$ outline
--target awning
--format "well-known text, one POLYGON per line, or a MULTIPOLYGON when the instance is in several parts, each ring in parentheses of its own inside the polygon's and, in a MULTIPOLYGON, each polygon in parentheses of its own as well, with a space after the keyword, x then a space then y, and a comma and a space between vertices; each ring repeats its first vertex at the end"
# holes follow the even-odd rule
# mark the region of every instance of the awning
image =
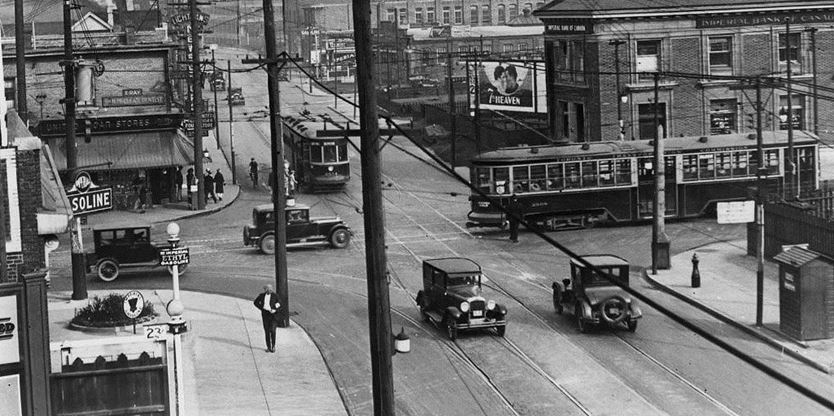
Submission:
MULTIPOLYGON (((194 150, 193 141, 180 132, 163 131, 161 132, 131 133, 95 136, 91 137, 88 144, 83 136, 76 137, 78 159, 77 168, 90 171, 105 170, 146 169, 181 165, 185 166, 194 164, 194 150)), ((52 150, 54 158, 59 170, 66 170, 66 154, 65 137, 46 139, 52 150)))

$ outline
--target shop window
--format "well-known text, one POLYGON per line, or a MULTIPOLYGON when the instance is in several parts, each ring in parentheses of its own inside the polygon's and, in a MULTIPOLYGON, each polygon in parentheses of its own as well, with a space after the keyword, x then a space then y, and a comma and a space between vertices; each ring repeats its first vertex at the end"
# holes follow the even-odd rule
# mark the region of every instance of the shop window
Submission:
POLYGON ((529 190, 529 171, 528 166, 519 166, 513 167, 513 192, 517 193, 528 192, 529 190))
POLYGON ((737 101, 734 99, 724 99, 720 100, 710 100, 710 133, 714 135, 719 134, 730 134, 738 132, 737 121, 737 101))
POLYGON ((492 20, 491 9, 489 5, 483 5, 481 8, 482 14, 482 18, 481 20, 484 25, 488 25, 492 23, 492 20))
POLYGON ((709 65, 711 74, 732 74, 732 37, 728 36, 723 36, 719 37, 709 37, 709 65))
POLYGON ((661 40, 644 40, 636 42, 636 70, 638 73, 638 80, 652 80, 655 72, 659 72, 661 67, 660 65, 661 53, 661 40))
POLYGON ((780 130, 788 130, 788 120, 790 119, 794 130, 802 130, 804 127, 804 111, 803 107, 804 101, 804 96, 796 94, 792 96, 790 113, 792 115, 789 117, 788 103, 787 96, 780 96, 780 106, 779 110, 780 130))
MULTIPOLYGON (((650 103, 648 104, 638 104, 639 131, 640 139, 655 139, 657 131, 655 128, 655 110, 656 106, 650 103)), ((663 138, 667 137, 666 120, 666 110, 665 103, 660 103, 657 105, 658 123, 662 130, 662 136, 663 138)))
POLYGON ((547 190, 559 190, 564 188, 564 183, 563 164, 548 164, 547 167, 547 190))
POLYGON ((534 165, 530 166, 530 192, 537 192, 542 191, 546 189, 546 165, 542 164, 540 165, 534 165))
POLYGON ((503 4, 499 4, 497 7, 497 22, 500 24, 505 24, 506 22, 506 6, 503 4))

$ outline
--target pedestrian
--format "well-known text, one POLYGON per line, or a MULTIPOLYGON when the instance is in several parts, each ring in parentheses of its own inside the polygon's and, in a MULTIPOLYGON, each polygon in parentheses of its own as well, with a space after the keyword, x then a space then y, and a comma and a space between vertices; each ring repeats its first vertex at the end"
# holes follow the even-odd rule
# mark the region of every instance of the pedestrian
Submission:
POLYGON ((264 291, 255 298, 254 304, 261 312, 263 326, 265 335, 265 339, 267 348, 265 351, 275 353, 275 347, 277 320, 276 314, 280 305, 277 294, 274 291, 272 285, 267 284, 263 288, 264 291))
POLYGON ((211 170, 206 170, 204 177, 204 183, 203 181, 204 187, 205 199, 206 205, 208 202, 210 196, 214 203, 217 203, 217 198, 214 192, 214 179, 211 174, 211 170))
POLYGON ((186 175, 186 179, 187 193, 189 207, 192 203, 192 194, 196 191, 195 182, 195 177, 193 168, 189 168, 186 175))
POLYGON ((218 168, 214 176, 214 181, 215 187, 214 192, 220 202, 223 200, 224 186, 224 177, 218 168))
POLYGON ((518 243, 519 218, 522 214, 521 211, 521 207, 517 197, 514 193, 511 197, 508 207, 509 214, 508 216, 510 231, 510 241, 514 243, 518 243))
POLYGON ((252 180, 253 188, 257 189, 258 187, 258 164, 255 160, 255 158, 251 158, 249 165, 249 171, 250 179, 252 180))
POLYGON ((174 174, 175 185, 176 189, 175 191, 176 201, 178 202, 182 200, 182 193, 183 179, 182 172, 182 167, 180 164, 174 174))
POLYGON ((141 170, 133 180, 132 184, 135 197, 133 208, 134 211, 138 211, 141 213, 145 213, 146 197, 146 178, 141 170))

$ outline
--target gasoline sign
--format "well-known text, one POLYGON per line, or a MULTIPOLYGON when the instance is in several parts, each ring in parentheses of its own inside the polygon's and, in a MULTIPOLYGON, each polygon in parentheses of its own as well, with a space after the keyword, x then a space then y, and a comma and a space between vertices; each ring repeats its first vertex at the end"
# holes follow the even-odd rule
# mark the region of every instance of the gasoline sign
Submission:
POLYGON ((67 191, 67 195, 73 215, 83 215, 113 209, 112 196, 112 188, 105 188, 96 186, 92 181, 88 173, 83 171, 78 173, 72 187, 67 191))
POLYGON ((124 295, 123 309, 126 316, 131 319, 135 319, 140 316, 144 308, 144 298, 142 294, 137 291, 133 290, 124 295))
POLYGON ((163 249, 159 251, 160 257, 160 266, 170 266, 186 264, 190 263, 190 257, 189 250, 186 246, 181 248, 167 249, 163 249))

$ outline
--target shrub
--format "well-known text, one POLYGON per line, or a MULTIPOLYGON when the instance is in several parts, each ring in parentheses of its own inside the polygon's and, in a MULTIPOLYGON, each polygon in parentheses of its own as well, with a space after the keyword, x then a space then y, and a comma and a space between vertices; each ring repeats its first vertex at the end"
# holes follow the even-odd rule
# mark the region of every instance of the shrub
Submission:
MULTIPOLYGON (((126 317, 123 307, 124 300, 123 295, 115 293, 111 293, 102 298, 96 296, 84 307, 77 310, 71 323, 83 326, 96 327, 112 327, 132 324, 135 321, 126 317)), ((136 322, 140 323, 150 320, 157 315, 154 310, 153 304, 149 301, 145 300, 144 307, 140 315, 136 318, 136 322)))

